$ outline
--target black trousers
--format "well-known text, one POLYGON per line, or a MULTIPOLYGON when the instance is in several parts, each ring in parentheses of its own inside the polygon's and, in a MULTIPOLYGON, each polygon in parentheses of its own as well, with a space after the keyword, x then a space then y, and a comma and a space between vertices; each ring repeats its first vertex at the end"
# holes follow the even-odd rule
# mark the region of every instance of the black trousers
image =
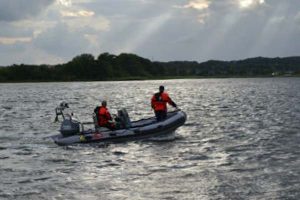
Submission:
POLYGON ((167 111, 155 111, 155 114, 157 121, 161 121, 165 119, 166 119, 167 115, 167 111))

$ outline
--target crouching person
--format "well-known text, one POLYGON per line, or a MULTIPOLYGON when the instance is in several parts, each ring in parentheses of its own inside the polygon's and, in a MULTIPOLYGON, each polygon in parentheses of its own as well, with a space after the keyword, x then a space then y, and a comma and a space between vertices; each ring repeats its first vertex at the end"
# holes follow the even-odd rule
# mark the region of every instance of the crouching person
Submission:
POLYGON ((115 129, 115 125, 112 121, 112 118, 110 113, 108 109, 107 108, 107 102, 103 100, 100 107, 96 107, 94 111, 96 113, 98 126, 103 127, 110 128, 108 129, 113 130, 115 129))

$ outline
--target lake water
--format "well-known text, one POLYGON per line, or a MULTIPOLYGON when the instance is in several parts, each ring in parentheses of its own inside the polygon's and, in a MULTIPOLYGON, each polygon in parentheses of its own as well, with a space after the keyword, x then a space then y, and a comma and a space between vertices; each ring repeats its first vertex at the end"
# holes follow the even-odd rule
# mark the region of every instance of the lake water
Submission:
POLYGON ((0 84, 0 177, 0 199, 58 199, 86 199, 110 199, 114 200, 129 199, 164 199, 168 200, 179 199, 300 199, 300 78, 254 78, 252 79, 210 79, 188 80, 148 81, 55 83, 32 83, 0 84), (108 106, 113 114, 120 108, 127 108, 130 117, 134 120, 153 115, 149 105, 151 96, 163 83, 171 97, 188 116, 186 124, 178 129, 173 139, 162 142, 152 141, 113 144, 103 147, 86 145, 65 147, 57 146, 48 137, 58 133, 59 124, 54 123, 54 108, 62 101, 68 101, 76 117, 84 121, 91 121, 91 114, 95 106, 99 104, 101 99, 108 99, 108 106))

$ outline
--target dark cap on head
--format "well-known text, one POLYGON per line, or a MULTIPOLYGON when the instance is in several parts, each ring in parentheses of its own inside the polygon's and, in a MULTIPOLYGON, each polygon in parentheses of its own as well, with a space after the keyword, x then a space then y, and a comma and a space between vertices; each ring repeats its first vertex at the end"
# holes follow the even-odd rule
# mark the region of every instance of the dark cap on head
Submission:
POLYGON ((159 88, 159 91, 162 92, 164 91, 164 86, 161 85, 159 88))
POLYGON ((102 102, 102 106, 106 106, 107 104, 107 103, 104 99, 102 102))

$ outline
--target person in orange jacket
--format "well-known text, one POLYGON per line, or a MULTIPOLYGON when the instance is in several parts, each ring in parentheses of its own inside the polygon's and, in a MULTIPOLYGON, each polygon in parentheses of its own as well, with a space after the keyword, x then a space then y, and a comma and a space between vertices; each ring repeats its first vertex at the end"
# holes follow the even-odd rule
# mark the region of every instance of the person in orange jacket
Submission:
POLYGON ((110 129, 114 129, 115 127, 114 123, 111 122, 112 118, 110 113, 107 108, 107 103, 106 101, 102 101, 101 106, 96 108, 94 111, 95 112, 97 116, 98 124, 101 127, 106 127, 110 129))
POLYGON ((167 115, 167 103, 176 108, 177 108, 177 106, 173 100, 169 97, 168 93, 164 92, 164 86, 160 86, 159 88, 159 92, 154 94, 151 100, 151 106, 154 110, 157 121, 161 121, 165 119, 166 119, 167 115))

